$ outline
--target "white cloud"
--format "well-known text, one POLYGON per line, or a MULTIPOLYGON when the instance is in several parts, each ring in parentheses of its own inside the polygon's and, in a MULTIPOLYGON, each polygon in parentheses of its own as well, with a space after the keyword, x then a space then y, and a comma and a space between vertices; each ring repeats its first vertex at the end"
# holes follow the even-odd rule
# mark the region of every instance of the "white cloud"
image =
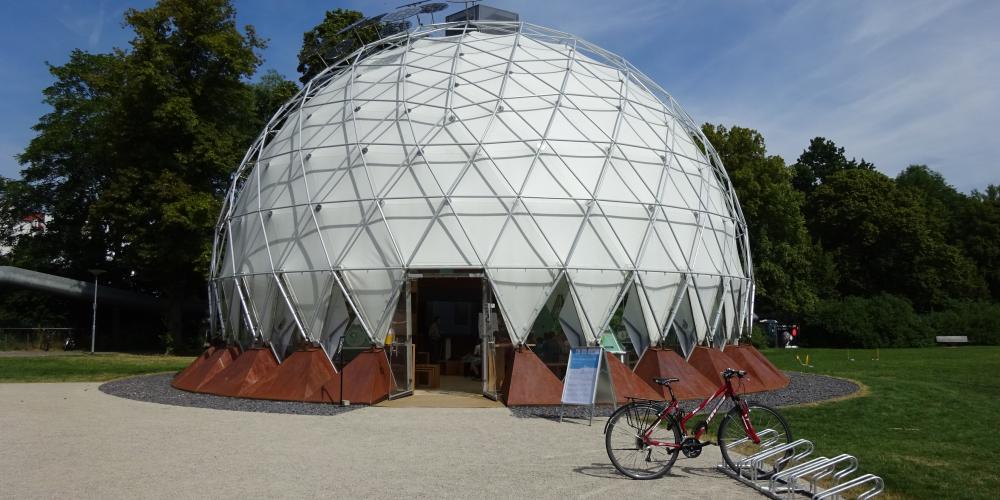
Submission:
POLYGON ((106 0, 101 0, 97 6, 97 10, 84 13, 77 12, 78 4, 64 4, 60 13, 55 16, 56 20, 64 27, 77 36, 86 39, 88 49, 93 50, 99 47, 104 28, 106 0))
POLYGON ((850 156, 865 157, 891 176, 912 163, 927 163, 964 191, 1000 182, 1000 171, 994 162, 1000 155, 1000 141, 992 140, 991 118, 1000 112, 1000 99, 996 84, 1000 79, 1000 38, 992 21, 1000 16, 1000 3, 957 4, 898 2, 833 2, 797 4, 777 20, 758 18, 758 27, 736 47, 718 51, 696 75, 715 81, 707 86, 687 79, 682 85, 692 98, 677 96, 697 119, 737 124, 762 130, 770 148, 792 163, 813 136, 822 135, 845 147, 850 156))

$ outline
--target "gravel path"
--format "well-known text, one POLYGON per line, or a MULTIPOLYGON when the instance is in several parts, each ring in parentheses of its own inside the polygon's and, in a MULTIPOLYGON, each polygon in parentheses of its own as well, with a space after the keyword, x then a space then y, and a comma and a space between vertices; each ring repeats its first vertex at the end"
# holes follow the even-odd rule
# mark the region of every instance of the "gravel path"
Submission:
MULTIPOLYGON (((107 382, 98 388, 104 393, 128 399, 178 406, 253 412, 313 415, 338 415, 363 406, 341 407, 329 404, 273 401, 226 397, 182 391, 169 386, 174 374, 168 373, 134 377, 107 382)), ((790 385, 784 389, 749 396, 754 400, 773 406, 783 406, 822 401, 852 394, 860 389, 858 385, 846 380, 820 375, 796 372, 786 372, 790 379, 790 385)), ((589 407, 510 407, 509 412, 516 417, 558 418, 561 411, 565 411, 565 416, 572 418, 585 418, 589 416, 589 407)), ((613 411, 609 405, 597 406, 595 416, 608 416, 613 411)), ((695 403, 681 403, 686 409, 694 408, 695 403)))

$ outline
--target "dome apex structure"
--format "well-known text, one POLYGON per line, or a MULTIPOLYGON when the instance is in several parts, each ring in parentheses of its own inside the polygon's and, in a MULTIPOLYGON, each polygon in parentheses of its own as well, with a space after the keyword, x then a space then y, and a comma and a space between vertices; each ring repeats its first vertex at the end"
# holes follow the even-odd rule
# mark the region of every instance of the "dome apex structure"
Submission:
POLYGON ((700 342, 722 348, 748 327, 754 298, 745 220, 718 156, 693 120, 658 85, 620 57, 565 33, 524 23, 478 22, 428 25, 371 43, 320 73, 274 115, 240 164, 224 203, 214 247, 210 294, 214 304, 213 331, 239 344, 269 344, 280 361, 304 341, 321 345, 331 357, 347 331, 377 347, 410 339, 427 318, 401 328, 396 323, 414 320, 401 312, 409 281, 430 271, 482 276, 483 309, 470 311, 470 324, 500 324, 514 346, 528 344, 532 329, 544 312, 556 318, 571 345, 596 344, 620 307, 634 348, 675 341, 686 355, 700 342), (558 305, 551 299, 562 289, 558 305))

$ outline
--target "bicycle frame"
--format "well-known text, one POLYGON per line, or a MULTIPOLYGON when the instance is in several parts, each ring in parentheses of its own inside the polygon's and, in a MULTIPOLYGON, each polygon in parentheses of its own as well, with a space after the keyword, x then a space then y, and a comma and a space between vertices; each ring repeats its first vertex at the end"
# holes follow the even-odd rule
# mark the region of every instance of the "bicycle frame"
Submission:
POLYGON ((679 425, 681 433, 686 436, 687 432, 686 423, 699 414, 714 401, 718 398, 718 402, 709 414, 704 423, 705 425, 696 430, 694 437, 700 441, 702 436, 707 431, 708 425, 716 415, 718 411, 727 399, 732 399, 740 409, 742 423, 748 438, 756 444, 760 444, 760 439, 753 428, 749 419, 748 408, 745 402, 735 392, 732 386, 731 380, 727 378, 714 394, 701 402, 697 408, 677 419, 675 415, 680 413, 677 399, 672 397, 669 405, 660 412, 656 421, 642 436, 643 442, 651 446, 661 446, 676 449, 680 448, 680 444, 661 441, 649 438, 653 431, 662 422, 667 419, 672 419, 679 425))

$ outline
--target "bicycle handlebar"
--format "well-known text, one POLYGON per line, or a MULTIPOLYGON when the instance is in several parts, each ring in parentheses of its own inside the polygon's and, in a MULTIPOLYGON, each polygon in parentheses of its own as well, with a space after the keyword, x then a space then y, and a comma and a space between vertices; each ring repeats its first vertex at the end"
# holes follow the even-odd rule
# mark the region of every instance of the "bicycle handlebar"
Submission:
POLYGON ((736 375, 738 378, 742 378, 746 376, 747 372, 742 370, 737 370, 730 368, 726 368, 722 373, 723 378, 728 379, 736 375))

